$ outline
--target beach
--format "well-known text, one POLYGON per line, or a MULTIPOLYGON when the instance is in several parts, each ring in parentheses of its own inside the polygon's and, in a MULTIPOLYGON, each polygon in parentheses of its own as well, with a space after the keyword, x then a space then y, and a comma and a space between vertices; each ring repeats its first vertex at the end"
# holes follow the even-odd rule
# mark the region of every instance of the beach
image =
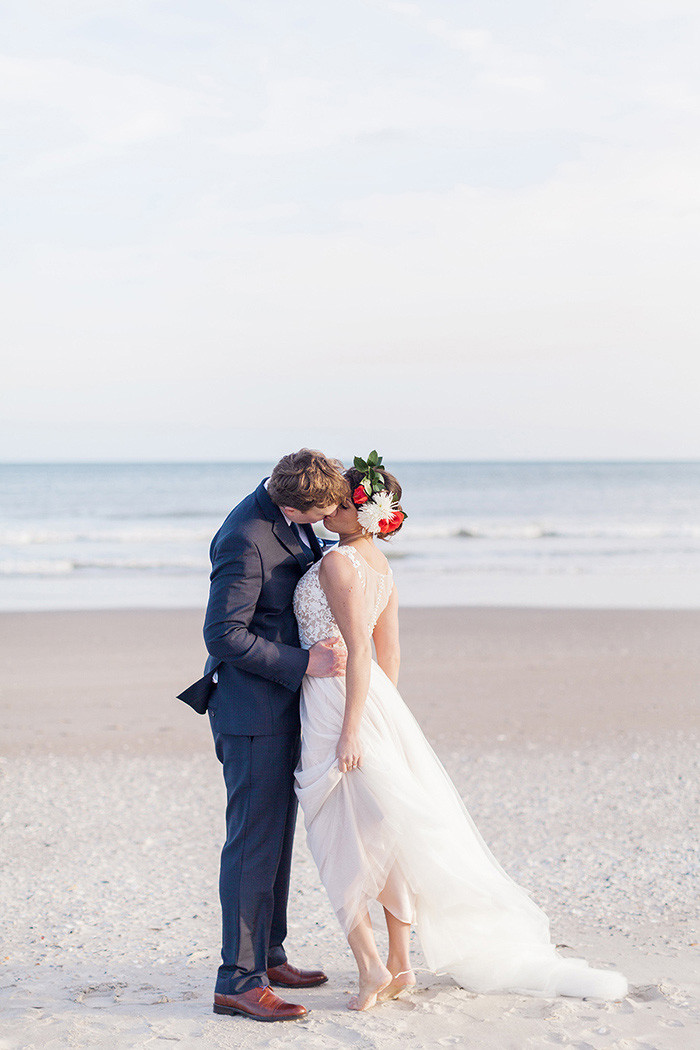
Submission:
POLYGON ((224 833, 224 788, 207 721, 174 698, 202 672, 201 610, 164 609, 1 613, 0 848, 3 857, 0 965, 0 1048, 151 1047, 168 1040, 185 1048, 280 1046, 332 1047, 573 1047, 597 1050, 684 1050, 700 1040, 697 910, 700 612, 644 609, 411 608, 403 610, 401 691, 450 774, 493 854, 550 917, 552 938, 562 951, 626 973, 631 993, 620 1003, 473 994, 426 970, 417 945, 418 987, 411 995, 359 1016, 345 1009, 354 981, 353 963, 298 826, 286 946, 292 963, 304 967, 322 965, 329 983, 294 997, 312 1011, 303 1021, 274 1026, 211 1014, 211 1002, 219 949, 218 856, 224 833))

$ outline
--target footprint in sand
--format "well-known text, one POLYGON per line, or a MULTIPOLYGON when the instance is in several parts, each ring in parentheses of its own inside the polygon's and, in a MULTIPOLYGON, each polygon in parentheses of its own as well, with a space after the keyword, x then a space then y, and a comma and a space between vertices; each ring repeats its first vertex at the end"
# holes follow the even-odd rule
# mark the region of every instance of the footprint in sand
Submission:
POLYGON ((74 994, 74 999, 78 1002, 93 998, 104 998, 110 995, 116 997, 120 995, 122 991, 128 987, 127 983, 119 982, 114 983, 108 982, 104 982, 99 984, 87 986, 78 990, 74 994))
POLYGON ((628 994, 628 998, 636 1002, 648 1002, 660 999, 665 999, 666 997, 664 993, 660 987, 655 985, 650 985, 646 986, 634 986, 628 994))

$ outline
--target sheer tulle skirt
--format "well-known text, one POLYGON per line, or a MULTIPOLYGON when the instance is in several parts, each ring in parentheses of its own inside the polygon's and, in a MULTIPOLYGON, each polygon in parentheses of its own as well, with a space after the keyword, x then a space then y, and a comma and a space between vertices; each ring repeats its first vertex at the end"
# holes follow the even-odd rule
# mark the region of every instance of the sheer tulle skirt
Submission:
POLYGON ((346 774, 339 773, 335 752, 345 708, 344 678, 305 678, 302 691, 302 757, 296 774, 297 792, 304 814, 309 846, 332 904, 347 935, 370 901, 378 900, 402 921, 415 925, 429 968, 451 974, 460 985, 477 992, 515 992, 542 996, 567 995, 617 999, 627 994, 627 979, 613 971, 591 969, 585 960, 561 957, 551 943, 547 916, 501 867, 485 843, 451 781, 395 687, 373 661, 370 686, 361 728, 363 766, 346 774))

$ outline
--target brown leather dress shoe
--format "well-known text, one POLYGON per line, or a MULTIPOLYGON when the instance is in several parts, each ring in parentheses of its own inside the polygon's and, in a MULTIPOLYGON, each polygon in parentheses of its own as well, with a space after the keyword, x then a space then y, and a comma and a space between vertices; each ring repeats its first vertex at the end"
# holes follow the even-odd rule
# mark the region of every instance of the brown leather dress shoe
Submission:
POLYGON ((316 986, 324 983, 329 979, 321 970, 307 971, 301 970, 286 963, 267 969, 267 976, 271 983, 278 986, 294 988, 303 988, 316 986))
POLYGON ((275 994, 268 986, 251 988, 241 994, 233 995, 215 993, 214 1000, 213 1013, 246 1016, 258 1021, 270 1022, 296 1019, 307 1015, 306 1007, 288 1003, 275 994))

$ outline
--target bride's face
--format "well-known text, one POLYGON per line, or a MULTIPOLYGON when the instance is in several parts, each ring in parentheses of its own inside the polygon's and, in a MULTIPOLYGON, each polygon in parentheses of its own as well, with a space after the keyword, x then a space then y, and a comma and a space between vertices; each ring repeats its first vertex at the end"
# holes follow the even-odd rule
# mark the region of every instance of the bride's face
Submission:
POLYGON ((359 525, 357 511, 351 499, 348 497, 344 502, 340 504, 333 514, 327 515, 323 521, 325 528, 341 536, 348 535, 353 535, 359 531, 359 525))

